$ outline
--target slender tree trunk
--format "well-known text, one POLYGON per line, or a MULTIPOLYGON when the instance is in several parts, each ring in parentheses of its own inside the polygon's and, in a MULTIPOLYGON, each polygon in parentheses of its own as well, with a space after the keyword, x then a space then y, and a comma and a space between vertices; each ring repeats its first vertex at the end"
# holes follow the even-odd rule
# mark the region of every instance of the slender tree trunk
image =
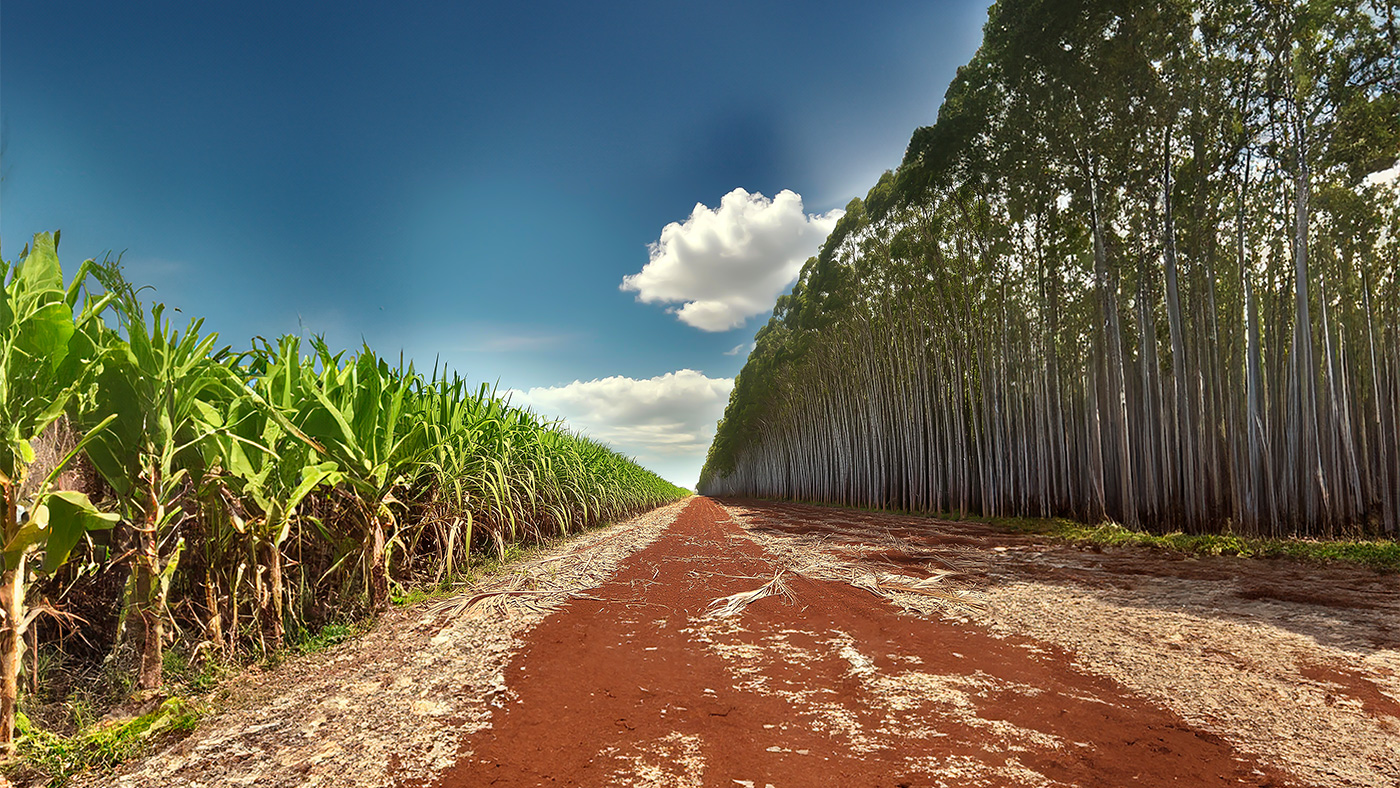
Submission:
POLYGON ((282 565, 281 551, 275 543, 267 542, 262 547, 264 564, 267 569, 266 595, 261 614, 264 643, 270 654, 280 651, 284 644, 284 611, 282 565))
POLYGON ((1303 138, 1305 132, 1300 121, 1296 124, 1295 154, 1294 235, 1293 244, 1295 305, 1294 372, 1297 395, 1296 411, 1300 424, 1302 486, 1304 524, 1311 526, 1330 509, 1328 482, 1322 464, 1319 435, 1316 380, 1317 370, 1313 349, 1309 296, 1308 243, 1311 181, 1303 138))
POLYGON ((213 561, 208 561, 205 568, 205 586, 204 591, 206 608, 209 612, 209 617, 205 629, 205 638, 223 649, 223 642, 222 611, 219 596, 219 584, 213 569, 213 561))
POLYGON ((1114 475, 1114 496, 1108 505, 1117 507, 1116 513, 1128 527, 1137 527, 1138 521, 1131 468, 1131 454, 1127 420, 1128 404, 1126 400, 1124 363, 1115 284, 1111 280, 1108 268, 1096 167, 1091 165, 1087 171, 1091 198, 1091 226, 1096 275, 1103 318, 1107 402, 1100 405, 1108 415, 1109 436, 1111 452, 1105 460, 1105 472, 1114 475))
POLYGON ((1383 385, 1384 370, 1377 353, 1374 326, 1375 314, 1372 304, 1372 287, 1369 275, 1363 273, 1363 302, 1371 371, 1372 397, 1374 402, 1372 431, 1375 438, 1375 453, 1381 460, 1379 470, 1380 497, 1384 529, 1389 535, 1396 531, 1397 516, 1395 509, 1394 488, 1390 480, 1392 470, 1387 467, 1386 459, 1390 456, 1389 446, 1396 438, 1385 429, 1383 385))
POLYGON ((1176 401, 1176 451, 1180 482, 1175 486, 1180 495, 1178 511, 1185 515, 1190 530, 1197 531, 1200 524, 1201 476, 1194 415, 1195 386, 1193 373, 1189 367, 1184 336, 1179 290, 1178 264, 1172 215, 1170 163, 1170 135, 1169 131, 1164 144, 1163 171, 1163 198, 1164 266, 1167 313, 1172 354, 1172 376, 1176 401))

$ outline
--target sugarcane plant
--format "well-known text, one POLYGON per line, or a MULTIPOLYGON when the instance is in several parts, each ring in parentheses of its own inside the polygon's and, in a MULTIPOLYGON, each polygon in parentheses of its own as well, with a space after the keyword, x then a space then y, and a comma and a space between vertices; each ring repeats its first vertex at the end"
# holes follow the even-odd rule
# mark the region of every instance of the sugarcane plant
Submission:
POLYGON ((209 403, 235 400, 242 392, 241 382, 214 352, 217 334, 201 334, 202 319, 191 319, 183 332, 173 328, 161 303, 147 309, 140 301, 138 291, 124 279, 116 263, 96 266, 93 271, 113 298, 124 339, 103 323, 93 323, 89 332, 103 349, 101 368, 93 391, 74 410, 75 421, 84 426, 103 414, 115 414, 117 420, 91 440, 86 450, 93 465, 116 492, 124 518, 136 533, 124 626, 140 652, 136 689, 150 692, 161 688, 168 593, 185 544, 181 528, 191 516, 188 502, 207 465, 197 445, 221 427, 211 416, 209 403))
POLYGON ((206 421, 222 424, 223 429, 211 431, 206 441, 206 456, 216 458, 209 478, 227 505, 234 530, 244 542, 254 566, 254 595, 258 603, 259 630, 264 652, 275 653, 283 648, 286 613, 282 548, 296 524, 302 502, 317 489, 333 487, 344 479, 335 462, 326 458, 326 449, 292 426, 284 414, 295 414, 299 405, 307 400, 303 366, 297 337, 283 336, 276 347, 264 341, 250 353, 246 367, 236 358, 229 365, 234 372, 249 377, 251 386, 221 412, 206 404, 206 421))
POLYGON ((361 544, 360 562, 369 607, 376 610, 389 601, 391 542, 395 537, 395 523, 404 502, 395 494, 407 490, 421 470, 431 448, 428 425, 424 420, 407 418, 407 408, 420 396, 423 382, 410 365, 393 368, 366 346, 352 361, 342 364, 343 354, 333 354, 322 338, 313 339, 314 363, 299 363, 304 393, 292 421, 298 430, 324 450, 350 492, 351 519, 358 527, 361 544))
POLYGON ((423 515, 415 530, 418 537, 430 532, 437 566, 435 581, 441 583, 455 575, 460 556, 469 553, 474 537, 478 533, 473 504, 476 500, 468 478, 483 448, 479 426, 482 413, 491 398, 484 383, 473 396, 460 376, 435 369, 423 396, 417 402, 418 415, 431 429, 431 448, 422 462, 432 480, 424 496, 423 515))
POLYGON ((118 517, 99 511, 83 492, 56 490, 55 483, 63 469, 112 419, 111 415, 97 419, 76 446, 50 468, 35 468, 34 442, 61 417, 72 396, 91 383, 91 373, 100 351, 83 330, 99 321, 112 296, 85 294, 91 260, 81 265, 66 289, 57 254, 58 234, 41 233, 15 265, 0 261, 0 408, 0 489, 3 493, 0 522, 4 564, 0 580, 0 745, 5 755, 13 754, 18 684, 26 632, 42 608, 25 606, 33 573, 53 574, 89 531, 111 528, 118 517), (44 473, 31 479, 32 471, 44 473))
POLYGON ((502 557, 510 543, 578 529, 663 503, 686 494, 627 458, 500 398, 487 385, 470 391, 459 376, 426 378, 401 360, 393 366, 367 347, 348 357, 314 337, 306 354, 300 339, 255 340, 252 350, 235 355, 194 319, 177 331, 164 305, 147 306, 115 261, 87 262, 66 288, 57 261, 56 236, 41 235, 17 265, 0 268, 0 346, 3 443, 0 447, 4 573, 0 590, 3 748, 11 751, 24 633, 42 605, 25 605, 32 579, 55 571, 88 531, 122 525, 111 535, 102 567, 131 570, 122 595, 109 601, 121 611, 111 646, 134 658, 134 696, 147 697, 162 687, 167 640, 193 661, 211 645, 232 654, 251 641, 267 656, 284 649, 288 628, 302 632, 336 617, 382 608, 396 579, 450 581, 473 548, 489 541, 502 557), (104 513, 80 493, 55 489, 64 466, 81 453, 110 488, 116 513, 104 513), (32 446, 62 416, 80 435, 77 446, 56 462, 38 461, 32 446), (190 618, 205 635, 198 644, 188 639, 190 618))

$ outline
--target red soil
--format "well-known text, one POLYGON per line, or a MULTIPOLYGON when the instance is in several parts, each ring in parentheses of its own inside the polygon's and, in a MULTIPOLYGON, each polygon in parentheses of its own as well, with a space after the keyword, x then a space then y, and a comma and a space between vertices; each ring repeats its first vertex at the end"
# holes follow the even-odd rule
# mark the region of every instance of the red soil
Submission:
POLYGON ((1400 704, 1379 691, 1373 683, 1358 675, 1353 671, 1326 665, 1305 663, 1300 666, 1300 673, 1307 679, 1338 687, 1335 693, 1329 693, 1328 702, 1333 703, 1336 696, 1356 698, 1366 713, 1377 719, 1388 716, 1400 719, 1400 704))
POLYGON ((549 617, 531 631, 506 671, 507 694, 489 726, 463 741, 461 760, 434 784, 445 787, 610 784, 757 786, 1043 785, 1048 781, 1077 786, 1275 786, 1291 784, 1287 778, 1111 681, 1077 670, 1064 652, 1028 640, 996 637, 974 625, 905 615, 883 599, 849 585, 787 576, 794 600, 773 596, 757 600, 734 619, 702 621, 708 605, 717 598, 754 589, 773 577, 777 561, 738 529, 723 508, 698 497, 658 541, 627 559, 613 579, 549 617))

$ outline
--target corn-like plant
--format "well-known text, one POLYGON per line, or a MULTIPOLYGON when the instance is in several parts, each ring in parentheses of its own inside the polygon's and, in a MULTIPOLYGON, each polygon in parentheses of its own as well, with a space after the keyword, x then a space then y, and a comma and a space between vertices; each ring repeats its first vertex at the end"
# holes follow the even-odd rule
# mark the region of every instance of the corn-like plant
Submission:
POLYGON ((389 542, 403 501, 395 494, 405 491, 415 479, 431 447, 427 423, 405 419, 406 406, 417 398, 422 381, 413 371, 412 366, 392 368, 366 346, 358 356, 342 366, 340 354, 332 354, 323 339, 313 340, 318 370, 307 364, 300 365, 304 395, 291 419, 299 430, 323 449, 327 458, 334 462, 339 477, 353 491, 352 510, 362 541, 361 565, 370 606, 377 609, 387 601, 389 590, 389 542))
POLYGON ((93 324, 91 334, 105 350, 96 388, 75 416, 81 425, 101 416, 116 415, 114 423, 94 437, 86 450, 93 464, 117 493, 125 518, 138 534, 126 623, 142 650, 137 688, 150 691, 161 687, 167 596, 185 543, 179 529, 191 515, 184 502, 207 465, 196 445, 220 427, 209 404, 237 398, 242 382, 212 356, 217 334, 201 334, 202 320, 192 319, 183 333, 172 328, 161 304, 146 311, 132 285, 125 281, 116 265, 103 265, 93 271, 114 298, 125 341, 101 323, 93 324))
POLYGON ((0 513, 0 537, 3 541, 3 572, 0 576, 0 610, 5 615, 0 627, 0 745, 7 754, 12 752, 19 674, 25 633, 37 612, 25 606, 32 569, 52 574, 89 530, 110 528, 117 517, 99 512, 83 493, 54 490, 54 483, 64 466, 112 419, 98 420, 80 444, 36 482, 28 478, 35 456, 32 442, 61 416, 74 394, 87 385, 99 350, 82 330, 99 320, 111 297, 88 298, 79 308, 90 263, 83 263, 66 289, 57 255, 58 235, 36 234, 32 248, 14 265, 0 261, 0 490, 4 494, 0 513), (44 556, 36 568, 27 561, 36 552, 44 556))
MULTIPOLYGON (((175 331, 161 306, 146 307, 115 264, 87 263, 77 280, 93 276, 108 292, 72 315, 82 286, 62 287, 51 238, 40 236, 35 251, 8 281, 0 309, 5 341, 3 483, 5 494, 6 620, 21 622, 0 635, 16 671, 23 628, 24 557, 42 551, 46 571, 60 563, 85 529, 110 527, 116 515, 104 515, 78 494, 50 492, 47 483, 21 498, 30 441, 64 411, 81 434, 79 449, 111 487, 135 543, 123 556, 132 566, 123 607, 126 639, 140 649, 137 690, 159 688, 171 609, 201 620, 205 638, 190 650, 256 641, 268 655, 283 649, 289 625, 301 632, 344 613, 381 608, 398 578, 450 580, 475 547, 491 546, 503 558, 510 543, 567 532, 631 514, 685 494, 616 452, 564 429, 446 372, 426 378, 403 361, 393 366, 365 346, 356 354, 335 353, 317 337, 304 355, 300 339, 256 340, 251 351, 237 355, 220 348, 198 319, 175 331), (95 317, 115 304, 117 329, 95 317), (182 562, 187 540, 201 550, 182 562)), ((8 707, 13 712, 15 682, 10 671, 8 707)))
POLYGON ((254 573, 255 595, 258 601, 264 649, 273 653, 283 647, 285 616, 282 550, 296 520, 301 503, 320 486, 333 487, 343 479, 334 462, 324 458, 326 451, 289 424, 284 414, 293 413, 308 400, 298 342, 295 337, 283 337, 276 348, 265 342, 251 354, 251 363, 245 368, 230 364, 235 374, 253 375, 252 387, 227 403, 222 413, 211 407, 206 419, 222 421, 223 429, 210 432, 203 446, 211 469, 211 481, 229 507, 230 520, 259 571, 254 573))

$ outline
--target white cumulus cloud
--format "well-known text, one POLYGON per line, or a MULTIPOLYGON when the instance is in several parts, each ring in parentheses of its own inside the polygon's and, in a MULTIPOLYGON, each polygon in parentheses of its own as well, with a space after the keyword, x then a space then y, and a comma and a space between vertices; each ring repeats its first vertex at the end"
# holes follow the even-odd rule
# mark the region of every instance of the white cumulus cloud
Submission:
POLYGON ((794 281, 806 259, 815 253, 844 212, 838 208, 823 214, 805 214, 801 196, 789 190, 780 191, 773 199, 738 188, 725 195, 716 210, 699 203, 685 222, 672 222, 663 228, 659 240, 649 245, 649 261, 640 272, 623 278, 621 290, 638 292, 638 300, 647 303, 682 304, 670 309, 681 321, 705 331, 716 332, 739 327, 748 318, 771 310, 778 296, 794 281))
POLYGON ((735 381, 730 378, 710 378, 695 370, 685 369, 646 379, 617 376, 510 392, 513 403, 527 405, 545 417, 562 417, 570 427, 609 444, 676 483, 693 488, 718 421, 722 415, 735 381))

